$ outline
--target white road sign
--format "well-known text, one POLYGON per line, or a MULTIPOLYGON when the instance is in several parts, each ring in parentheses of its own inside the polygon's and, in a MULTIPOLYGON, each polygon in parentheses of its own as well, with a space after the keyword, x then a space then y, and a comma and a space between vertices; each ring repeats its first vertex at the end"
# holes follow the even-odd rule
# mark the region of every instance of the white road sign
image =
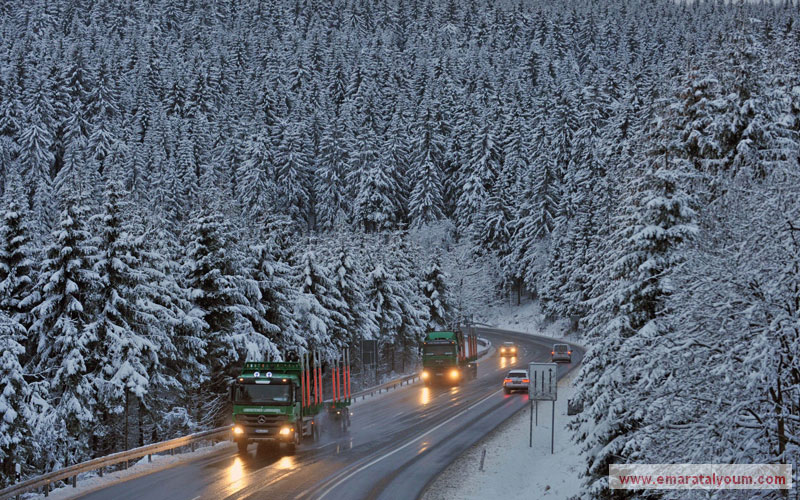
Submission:
POLYGON ((532 401, 557 401, 557 363, 529 363, 529 395, 532 401))

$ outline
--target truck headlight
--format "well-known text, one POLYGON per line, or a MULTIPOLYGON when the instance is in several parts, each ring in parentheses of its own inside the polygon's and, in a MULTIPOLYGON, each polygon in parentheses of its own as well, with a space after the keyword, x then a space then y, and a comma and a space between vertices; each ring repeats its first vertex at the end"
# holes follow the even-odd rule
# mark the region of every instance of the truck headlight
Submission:
POLYGON ((454 369, 450 371, 450 378, 455 379, 459 378, 460 374, 460 373, 458 370, 454 369))
POLYGON ((291 434, 292 430, 290 427, 287 427, 285 426, 281 428, 279 432, 281 436, 282 435, 287 436, 291 434))
POLYGON ((423 370, 421 373, 421 377, 423 380, 427 380, 428 379, 430 375, 428 371, 427 370, 423 370))
POLYGON ((244 429, 242 427, 238 426, 234 426, 233 429, 233 433, 236 435, 240 435, 244 433, 244 429))

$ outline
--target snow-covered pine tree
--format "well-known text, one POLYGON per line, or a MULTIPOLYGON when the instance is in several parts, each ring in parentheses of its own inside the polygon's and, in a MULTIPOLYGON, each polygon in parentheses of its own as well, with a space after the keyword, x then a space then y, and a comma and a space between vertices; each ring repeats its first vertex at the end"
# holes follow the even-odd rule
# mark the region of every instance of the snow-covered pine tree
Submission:
POLYGON ((187 416, 186 408, 193 408, 191 389, 204 374, 202 359, 205 352, 206 342, 203 333, 207 327, 200 310, 192 306, 189 290, 183 285, 177 238, 168 228, 169 224, 160 213, 143 216, 144 221, 138 224, 136 247, 140 250, 142 262, 141 270, 145 275, 145 293, 150 300, 151 313, 159 319, 156 323, 147 325, 151 341, 157 346, 158 364, 150 369, 150 389, 140 403, 137 413, 139 431, 138 439, 140 446, 150 439, 156 441, 186 433, 194 428, 194 421, 187 416))
POLYGON ((480 217, 482 208, 490 194, 499 174, 501 157, 501 146, 498 142, 491 121, 488 117, 484 117, 481 129, 472 139, 469 161, 462 174, 461 189, 458 199, 456 217, 459 229, 462 233, 469 236, 473 235, 484 224, 480 217))
POLYGON ((504 169, 495 181, 490 193, 481 208, 478 225, 474 237, 476 244, 476 251, 480 252, 487 251, 492 251, 501 259, 511 252, 509 248, 511 236, 510 225, 513 219, 515 191, 514 181, 504 169))
MULTIPOLYGON (((252 307, 258 314, 258 323, 254 324, 258 331, 272 342, 276 349, 281 351, 292 350, 305 344, 305 340, 302 336, 297 320, 292 313, 298 291, 291 285, 292 271, 287 264, 276 259, 280 252, 275 251, 274 246, 278 244, 274 239, 268 239, 265 243, 252 246, 250 250, 249 275, 258 288, 258 293, 250 300, 255 302, 252 307)), ((277 352, 266 352, 262 355, 270 359, 276 359, 277 352)))
POLYGON ((426 329, 430 331, 442 330, 450 326, 453 318, 450 293, 448 283, 449 277, 442 268, 440 255, 437 253, 433 257, 423 273, 421 284, 422 291, 429 314, 428 323, 426 329))
POLYGON ((349 190, 345 184, 349 157, 349 150, 345 141, 344 129, 337 117, 331 117, 330 122, 323 132, 320 145, 321 153, 315 177, 315 189, 317 193, 317 215, 319 227, 324 230, 330 230, 345 223, 347 216, 350 212, 350 201, 347 196, 349 190))
POLYGON ((310 176, 313 173, 305 146, 305 138, 303 132, 302 123, 286 123, 283 137, 275 156, 275 183, 278 189, 277 208, 283 213, 289 216, 298 227, 308 227, 310 211, 310 205, 309 192, 312 186, 310 176))
POLYGON ((31 457, 31 449, 30 408, 29 404, 30 390, 24 376, 24 372, 21 360, 25 359, 25 350, 24 346, 26 334, 24 327, 0 309, 0 473, 0 486, 4 487, 13 482, 16 473, 15 466, 27 464, 31 457))
POLYGON ((353 204, 354 222, 368 232, 375 232, 395 227, 397 214, 403 210, 398 204, 398 187, 396 183, 396 173, 392 170, 393 164, 384 164, 384 145, 376 133, 371 120, 375 119, 367 116, 362 124, 355 131, 362 135, 353 139, 348 182, 355 185, 355 198, 353 204))
POLYGON ((238 200, 246 217, 255 223, 264 220, 266 211, 271 210, 275 200, 276 188, 272 179, 273 165, 272 159, 271 140, 268 135, 261 133, 251 138, 246 151, 247 160, 240 166, 237 174, 238 180, 239 196, 238 200))
POLYGON ((378 342, 379 348, 383 355, 383 359, 392 358, 396 343, 397 332, 403 321, 402 316, 404 312, 400 302, 402 301, 401 292, 394 277, 387 270, 383 263, 377 262, 367 276, 367 285, 365 293, 369 309, 374 315, 377 328, 375 338, 378 342))
POLYGON ((55 159, 52 149, 55 140, 53 134, 54 111, 49 96, 44 87, 45 82, 41 81, 37 89, 32 89, 26 100, 25 120, 22 126, 18 140, 19 146, 19 155, 18 160, 26 189, 26 198, 32 211, 32 215, 45 234, 51 223, 50 202, 52 194, 52 185, 51 172, 55 159))
MULTIPOLYGON (((27 207, 24 203, 24 198, 21 181, 13 169, 9 174, 4 205, 0 222, 0 309, 26 328, 31 324, 29 298, 33 291, 35 258, 35 249, 33 245, 27 207)), ((28 359, 31 353, 29 351, 24 360, 28 359)), ((28 342, 23 342, 23 346, 27 346, 28 342)))
POLYGON ((652 350, 642 348, 666 333, 664 319, 667 313, 667 301, 672 291, 668 275, 685 259, 684 246, 696 233, 695 214, 691 197, 686 194, 687 174, 680 160, 670 148, 672 119, 655 122, 649 136, 651 148, 643 159, 644 176, 632 178, 628 183, 630 195, 624 202, 625 212, 617 237, 616 254, 610 257, 613 280, 597 304, 589 320, 590 330, 588 334, 594 347, 589 350, 579 376, 578 396, 587 409, 571 423, 587 463, 582 494, 584 498, 614 498, 608 484, 608 464, 638 462, 646 445, 646 438, 637 432, 645 425, 645 414, 638 406, 641 395, 625 388, 652 385, 661 372, 653 372, 636 360, 651 359, 652 350), (635 355, 640 352, 649 352, 648 358, 635 355))
POLYGON ((414 159, 410 173, 411 187, 411 193, 408 203, 409 217, 412 225, 417 227, 440 220, 444 218, 444 189, 442 168, 445 158, 445 146, 435 127, 435 122, 430 104, 428 104, 414 128, 415 138, 412 148, 414 159))
POLYGON ((106 182, 104 212, 97 216, 96 226, 99 231, 97 242, 99 251, 94 270, 98 276, 95 308, 97 313, 86 329, 95 341, 95 347, 90 356, 96 382, 99 420, 92 437, 102 443, 93 447, 107 453, 129 448, 129 400, 131 396, 141 401, 149 391, 150 380, 157 365, 157 345, 151 341, 161 326, 155 313, 157 308, 151 301, 154 292, 148 290, 147 274, 143 270, 142 256, 131 221, 126 192, 120 182, 112 178, 106 182))
POLYGON ((353 259, 351 249, 346 247, 342 240, 338 249, 338 254, 333 262, 333 284, 342 299, 344 306, 341 312, 345 316, 348 340, 351 344, 360 339, 369 339, 373 337, 377 329, 372 312, 368 307, 365 294, 366 282, 366 277, 358 260, 353 259))
POLYGON ((47 382, 49 397, 56 415, 58 428, 52 430, 63 433, 63 439, 53 445, 52 455, 61 464, 78 462, 90 455, 91 427, 95 420, 96 390, 92 380, 91 356, 97 341, 87 327, 94 313, 91 309, 99 276, 92 268, 96 258, 96 249, 86 228, 86 212, 74 197, 68 201, 60 216, 59 227, 52 232, 44 251, 44 258, 32 298, 35 304, 32 310, 33 322, 29 330, 30 341, 36 345, 30 369, 39 373, 52 372, 47 382))
POLYGON ((222 215, 213 206, 192 214, 192 222, 186 230, 190 238, 183 266, 186 286, 189 290, 190 301, 195 310, 189 313, 198 316, 206 323, 200 338, 203 343, 203 353, 200 361, 204 372, 196 376, 196 390, 215 397, 205 397, 204 410, 196 406, 198 421, 212 423, 221 417, 229 378, 235 375, 237 363, 244 361, 245 352, 239 352, 242 345, 238 342, 242 317, 242 308, 249 307, 249 301, 237 285, 239 265, 234 259, 236 242, 232 240, 232 233, 222 215))
POLYGON ((418 348, 425 335, 428 323, 430 319, 424 293, 420 286, 422 275, 416 263, 421 257, 418 250, 409 243, 403 234, 393 242, 389 250, 391 258, 391 266, 390 271, 394 279, 396 290, 398 294, 397 303, 401 311, 400 315, 401 321, 397 328, 395 343, 400 355, 400 364, 398 367, 392 350, 392 368, 405 372, 409 363, 414 364, 418 359, 418 348))
POLYGON ((347 328, 347 317, 342 313, 346 310, 346 306, 331 276, 331 272, 321 261, 313 250, 307 249, 300 257, 296 265, 300 294, 297 299, 297 312, 301 322, 301 331, 308 332, 306 336, 310 349, 317 349, 328 350, 328 354, 332 355, 337 351, 348 344, 350 339, 350 334, 347 328))

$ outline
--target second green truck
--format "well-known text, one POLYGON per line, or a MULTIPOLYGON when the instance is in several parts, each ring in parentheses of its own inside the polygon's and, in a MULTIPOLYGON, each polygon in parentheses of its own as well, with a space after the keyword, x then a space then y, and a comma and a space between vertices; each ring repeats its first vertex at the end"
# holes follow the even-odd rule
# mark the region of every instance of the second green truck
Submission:
POLYGON ((477 337, 470 328, 466 334, 458 328, 451 331, 439 331, 429 332, 423 342, 422 351, 422 358, 423 370, 421 376, 426 385, 439 384, 456 385, 477 375, 477 368, 478 348, 477 337))

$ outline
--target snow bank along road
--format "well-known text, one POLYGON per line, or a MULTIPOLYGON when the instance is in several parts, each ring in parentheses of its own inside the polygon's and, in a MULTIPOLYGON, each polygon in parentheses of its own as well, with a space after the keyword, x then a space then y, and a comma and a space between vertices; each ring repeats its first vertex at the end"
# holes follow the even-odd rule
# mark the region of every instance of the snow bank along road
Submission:
MULTIPOLYGON (((504 374, 512 367, 524 368, 531 361, 549 361, 553 339, 500 330, 481 328, 478 333, 496 345, 504 340, 514 340, 522 349, 521 357, 514 359, 501 358, 493 351, 479 362, 478 378, 456 387, 426 387, 416 384, 353 407, 351 432, 344 436, 326 436, 318 443, 300 445, 295 456, 275 456, 252 444, 247 456, 241 457, 229 448, 170 468, 83 495, 81 499, 150 500, 246 499, 416 499, 432 479, 462 453, 501 423, 527 404, 527 395, 503 395, 501 385, 504 374)), ((582 350, 574 348, 573 364, 559 366, 560 377, 578 364, 583 356, 582 350)))

